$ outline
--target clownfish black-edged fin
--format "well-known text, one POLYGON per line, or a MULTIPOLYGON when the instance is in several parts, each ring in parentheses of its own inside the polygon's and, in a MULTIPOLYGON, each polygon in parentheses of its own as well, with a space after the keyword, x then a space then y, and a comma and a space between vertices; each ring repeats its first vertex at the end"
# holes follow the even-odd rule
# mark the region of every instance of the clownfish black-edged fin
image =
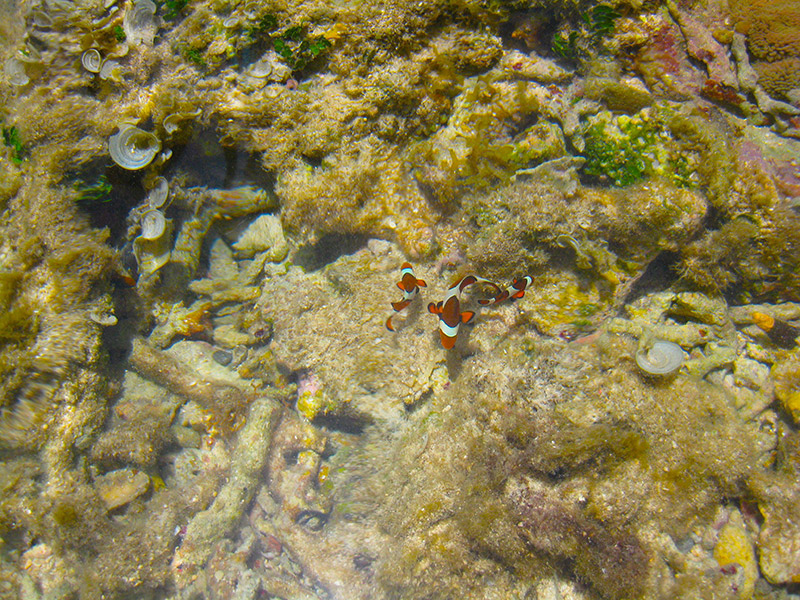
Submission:
POLYGON ((391 332, 395 332, 394 326, 391 323, 393 315, 390 315, 387 319, 385 323, 386 328, 391 332))
POLYGON ((472 311, 465 311, 461 313, 461 322, 465 324, 469 323, 475 316, 476 313, 472 311))
POLYGON ((416 282, 418 287, 427 287, 427 285, 425 281, 420 279, 417 279, 416 282))
POLYGON ((511 295, 511 299, 518 299, 523 298, 525 294, 525 290, 521 290, 515 293, 516 294, 511 295))
POLYGON ((431 302, 428 305, 428 312, 432 314, 439 314, 441 311, 441 302, 437 303, 431 302))
POLYGON ((396 285, 401 291, 405 291, 405 289, 403 285, 402 281, 398 281, 396 284, 396 285))

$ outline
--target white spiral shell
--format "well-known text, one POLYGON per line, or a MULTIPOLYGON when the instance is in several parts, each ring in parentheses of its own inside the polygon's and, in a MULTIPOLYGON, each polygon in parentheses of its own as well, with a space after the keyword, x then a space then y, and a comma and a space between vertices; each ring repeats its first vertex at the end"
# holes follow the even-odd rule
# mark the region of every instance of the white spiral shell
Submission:
POLYGON ((101 65, 99 72, 99 76, 101 80, 112 80, 121 81, 122 66, 115 60, 104 60, 101 65))
POLYGON ((155 179, 154 184, 148 195, 148 203, 151 208, 156 209, 162 208, 167 202, 169 194, 169 186, 167 180, 163 177, 159 177, 155 179))
POLYGON ((157 240, 165 234, 167 222, 164 215, 160 210, 152 209, 145 212, 141 218, 141 232, 140 237, 146 240, 157 240))
POLYGON ((643 347, 638 350, 635 357, 637 365, 645 374, 655 376, 664 376, 669 375, 677 371, 681 366, 685 359, 685 353, 679 345, 665 340, 655 340, 647 347, 643 347))
POLYGON ((134 0, 133 4, 127 9, 123 21, 123 29, 130 44, 135 45, 142 43, 149 46, 153 45, 154 39, 157 29, 157 25, 155 16, 156 6, 151 0, 134 0))
POLYGON ((149 164, 160 150, 161 146, 160 142, 156 136, 131 125, 126 125, 121 128, 119 132, 109 138, 108 147, 112 160, 121 167, 128 170, 137 170, 143 168, 149 164))
POLYGON ((102 62, 102 58, 99 51, 95 48, 90 48, 83 53, 81 57, 81 62, 84 68, 87 71, 91 73, 100 73, 102 62))
POLYGON ((15 57, 8 58, 4 65, 4 74, 6 79, 11 85, 19 87, 27 85, 30 80, 27 74, 23 63, 15 57))

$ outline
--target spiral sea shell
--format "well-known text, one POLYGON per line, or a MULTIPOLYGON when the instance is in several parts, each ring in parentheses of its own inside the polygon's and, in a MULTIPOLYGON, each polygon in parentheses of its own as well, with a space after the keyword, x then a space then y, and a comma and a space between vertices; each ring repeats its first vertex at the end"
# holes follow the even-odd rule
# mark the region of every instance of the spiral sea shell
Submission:
POLYGON ((131 125, 127 125, 122 127, 118 133, 110 137, 108 142, 109 152, 113 161, 118 165, 128 170, 138 170, 148 165, 159 151, 161 147, 160 142, 156 136, 131 125))
POLYGON ((122 67, 116 60, 106 60, 102 62, 99 73, 100 80, 106 80, 110 79, 115 80, 120 80, 122 67))
POLYGON ((21 61, 16 58, 12 57, 7 59, 4 65, 4 74, 8 82, 12 85, 20 87, 27 85, 30 80, 21 61))
POLYGON ((145 212, 141 218, 141 233, 140 237, 146 240, 156 240, 163 236, 166 230, 166 219, 164 215, 160 210, 152 209, 145 212))
POLYGON ((167 202, 169 194, 169 188, 167 180, 163 177, 158 177, 154 182, 154 184, 148 195, 148 203, 151 208, 156 209, 162 208, 167 202))
POLYGON ((645 374, 655 376, 664 376, 669 375, 675 372, 680 368, 684 361, 685 355, 681 347, 677 344, 663 340, 654 340, 649 347, 643 347, 638 350, 635 357, 637 365, 645 374))
POLYGON ((157 26, 155 18, 156 6, 151 0, 135 0, 126 12, 123 21, 123 29, 130 44, 135 45, 142 43, 149 46, 153 45, 154 38, 157 30, 157 26))
POLYGON ((95 48, 91 48, 82 53, 81 62, 84 68, 91 73, 99 73, 101 69, 102 59, 99 51, 95 48))

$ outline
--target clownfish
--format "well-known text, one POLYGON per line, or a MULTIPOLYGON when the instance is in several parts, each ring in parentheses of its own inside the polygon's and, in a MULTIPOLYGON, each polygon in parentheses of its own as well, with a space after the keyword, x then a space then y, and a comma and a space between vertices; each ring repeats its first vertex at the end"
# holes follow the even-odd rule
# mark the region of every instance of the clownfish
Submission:
POLYGON ((437 303, 429 302, 428 311, 439 316, 439 330, 442 346, 449 350, 455 346, 460 325, 468 323, 475 317, 475 311, 460 311, 460 294, 468 286, 478 282, 486 283, 495 287, 499 290, 499 286, 487 280, 470 275, 461 279, 449 288, 444 299, 437 303))
MULTIPOLYGON (((401 265, 401 280, 396 284, 399 289, 403 291, 403 298, 399 301, 391 303, 394 310, 398 312, 404 309, 412 302, 419 292, 419 288, 428 286, 425 281, 415 277, 412 267, 407 261, 401 265)), ((391 321, 394 315, 390 315, 385 322, 386 328, 391 331, 395 331, 391 321)))
POLYGON ((532 277, 528 276, 521 278, 515 278, 512 283, 504 290, 492 299, 482 299, 478 302, 483 305, 493 305, 498 304, 506 300, 513 300, 522 298, 525 294, 525 290, 532 284, 532 277))

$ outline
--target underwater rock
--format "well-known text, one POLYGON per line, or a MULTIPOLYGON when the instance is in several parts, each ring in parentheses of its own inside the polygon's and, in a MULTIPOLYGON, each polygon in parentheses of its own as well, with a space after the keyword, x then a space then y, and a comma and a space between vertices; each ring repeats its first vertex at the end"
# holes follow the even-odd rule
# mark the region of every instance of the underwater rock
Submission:
POLYGON ((707 68, 709 79, 733 89, 738 88, 738 82, 727 55, 727 50, 717 41, 709 30, 704 27, 702 23, 680 8, 673 1, 668 1, 667 5, 672 16, 677 22, 687 42, 688 52, 692 57, 705 63, 707 68))
POLYGON ((189 583, 212 553, 214 542, 220 537, 225 537, 233 529, 255 493, 262 470, 267 462, 273 433, 282 413, 281 404, 272 398, 264 397, 253 401, 250 405, 246 423, 239 433, 228 479, 209 508, 196 514, 189 523, 182 543, 175 553, 172 564, 176 579, 181 587, 189 583))
POLYGON ((791 416, 795 423, 800 424, 800 349, 796 348, 793 351, 789 352, 787 356, 773 365, 771 372, 774 382, 775 394, 786 412, 791 416))
POLYGON ((113 510, 127 504, 147 491, 150 485, 150 478, 146 473, 129 468, 123 468, 98 476, 93 483, 95 488, 108 509, 113 510))
POLYGON ((280 218, 273 215, 261 215, 254 220, 239 236, 233 247, 237 257, 242 258, 251 258, 258 253, 266 252, 268 262, 280 262, 288 255, 288 246, 283 234, 280 218))
POLYGON ((530 79, 537 82, 550 84, 564 81, 575 75, 559 66, 556 62, 533 55, 527 55, 517 50, 512 50, 504 55, 498 63, 496 68, 502 71, 504 76, 508 78, 530 79))
POLYGON ((722 569, 733 569, 736 575, 741 569, 742 575, 741 585, 732 584, 732 589, 738 592, 738 598, 749 600, 753 595, 755 583, 759 575, 753 544, 742 522, 741 515, 737 512, 733 513, 731 520, 721 529, 714 551, 714 557, 722 569))
POLYGON ((764 519, 757 542, 760 570, 764 577, 772 584, 795 584, 800 582, 800 526, 795 516, 800 513, 800 496, 796 487, 785 487, 785 481, 779 481, 774 488, 765 491, 765 502, 759 502, 759 509, 764 519))

